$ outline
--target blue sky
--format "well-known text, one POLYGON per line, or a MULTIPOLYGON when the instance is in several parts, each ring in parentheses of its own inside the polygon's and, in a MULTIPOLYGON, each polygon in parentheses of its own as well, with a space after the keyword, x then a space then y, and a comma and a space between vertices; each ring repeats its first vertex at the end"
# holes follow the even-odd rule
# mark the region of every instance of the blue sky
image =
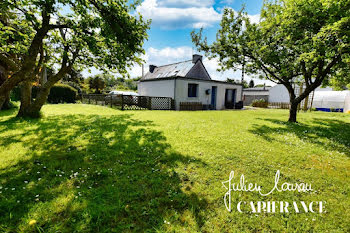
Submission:
MULTIPOLYGON (((147 72, 149 64, 162 65, 191 59, 193 53, 197 53, 191 41, 190 32, 193 30, 198 30, 203 27, 209 42, 214 41, 220 22, 223 8, 228 7, 232 8, 237 11, 241 9, 244 4, 245 9, 253 21, 258 22, 260 10, 264 0, 143 0, 136 10, 146 18, 152 20, 151 28, 148 32, 150 38, 145 42, 144 47, 146 54, 143 58, 146 62, 144 67, 147 72)), ((204 63, 212 79, 225 80, 228 78, 240 79, 241 75, 241 71, 227 71, 223 73, 217 72, 218 65, 216 61, 204 58, 204 63)), ((130 70, 131 77, 141 76, 141 66, 136 66, 130 70)), ((264 80, 254 79, 255 83, 263 83, 272 84, 264 80)), ((246 77, 247 82, 254 77, 246 77)))

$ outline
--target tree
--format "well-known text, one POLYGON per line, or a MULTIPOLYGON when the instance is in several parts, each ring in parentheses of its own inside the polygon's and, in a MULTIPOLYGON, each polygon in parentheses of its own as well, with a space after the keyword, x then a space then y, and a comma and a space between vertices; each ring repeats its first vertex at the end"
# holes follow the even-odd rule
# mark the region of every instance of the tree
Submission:
POLYGON ((282 84, 287 88, 290 98, 290 105, 289 122, 297 122, 297 107, 310 93, 335 74, 349 66, 350 58, 350 10, 350 2, 346 0, 280 0, 282 1, 265 2, 261 12, 261 18, 259 23, 251 23, 247 14, 242 11, 236 13, 233 9, 225 9, 221 23, 221 27, 217 34, 217 40, 208 46, 206 38, 202 39, 202 29, 199 33, 191 32, 192 40, 200 51, 205 51, 210 58, 218 57, 219 63, 223 70, 232 69, 237 69, 245 63, 245 72, 261 75, 273 82, 282 84), (305 86, 304 91, 297 96, 294 89, 296 84, 305 86))
POLYGON ((249 84, 249 88, 253 88, 255 86, 254 81, 255 80, 250 80, 249 84))
POLYGON ((88 83, 89 83, 89 87, 90 89, 94 89, 96 91, 93 93, 97 94, 101 94, 103 92, 101 92, 105 87, 105 82, 102 77, 99 76, 101 75, 96 75, 96 76, 89 78, 88 83))
POLYGON ((126 0, 103 1, 99 0, 78 1, 68 0, 45 1, 32 0, 10 1, 0 4, 1 13, 10 12, 8 19, 9 23, 5 24, 1 22, 2 26, 6 25, 6 30, 0 32, 0 41, 3 42, 0 52, 0 60, 5 62, 8 66, 14 62, 14 70, 7 80, 0 87, 0 107, 3 103, 6 94, 17 85, 22 83, 21 106, 18 116, 38 116, 41 108, 46 101, 51 87, 73 70, 79 71, 85 68, 94 66, 102 70, 114 70, 123 75, 127 75, 127 68, 142 61, 140 55, 144 53, 142 46, 147 36, 146 32, 149 27, 149 21, 144 21, 141 15, 136 15, 129 13, 136 8, 136 4, 131 4, 126 0), (59 67, 58 71, 45 82, 41 84, 40 89, 34 101, 31 100, 31 87, 44 66, 50 68, 59 67), (32 29, 27 36, 22 36, 21 29, 26 31, 28 27, 32 29), (23 25, 17 31, 12 25, 23 25), (70 11, 63 12, 62 7, 70 11), (16 55, 16 59, 12 59, 13 55, 16 55), (15 36, 17 32, 20 36, 15 36))
POLYGON ((242 88, 248 88, 249 86, 246 80, 238 80, 227 78, 226 82, 234 84, 240 84, 244 87, 242 88))

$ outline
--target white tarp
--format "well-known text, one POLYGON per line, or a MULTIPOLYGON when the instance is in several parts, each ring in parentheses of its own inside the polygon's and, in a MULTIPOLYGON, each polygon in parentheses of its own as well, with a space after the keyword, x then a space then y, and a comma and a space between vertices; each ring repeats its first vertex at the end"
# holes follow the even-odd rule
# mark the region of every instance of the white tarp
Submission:
POLYGON ((315 91, 313 102, 313 107, 316 108, 323 108, 332 109, 330 108, 337 109, 344 109, 344 112, 350 110, 350 91, 315 91))

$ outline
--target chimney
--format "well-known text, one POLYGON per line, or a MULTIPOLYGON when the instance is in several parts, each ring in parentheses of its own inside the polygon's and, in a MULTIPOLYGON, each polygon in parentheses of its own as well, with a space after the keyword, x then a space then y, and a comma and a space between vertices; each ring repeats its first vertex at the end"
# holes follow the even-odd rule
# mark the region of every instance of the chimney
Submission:
POLYGON ((154 69, 158 66, 153 65, 149 65, 149 72, 152 73, 153 73, 154 69))
POLYGON ((195 63, 199 60, 203 61, 202 60, 202 56, 197 54, 194 54, 192 60, 193 63, 195 63))

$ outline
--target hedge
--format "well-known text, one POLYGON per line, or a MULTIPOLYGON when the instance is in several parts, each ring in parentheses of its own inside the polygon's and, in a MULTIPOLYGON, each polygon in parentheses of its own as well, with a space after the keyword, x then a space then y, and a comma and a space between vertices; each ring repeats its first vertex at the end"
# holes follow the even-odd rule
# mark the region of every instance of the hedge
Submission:
POLYGON ((268 103, 267 101, 263 99, 258 99, 260 100, 253 100, 252 105, 253 107, 257 107, 266 108, 268 107, 268 103))
POLYGON ((64 84, 56 84, 51 88, 50 93, 48 97, 48 102, 51 103, 55 104, 58 103, 75 103, 77 95, 77 90, 74 88, 68 85, 64 84))
MULTIPOLYGON (((50 103, 54 104, 61 103, 75 103, 75 102, 77 98, 77 90, 74 88, 68 85, 64 84, 55 84, 51 89, 48 98, 47 102, 50 103)), ((16 101, 20 101, 20 89, 21 88, 17 87, 12 91, 11 96, 11 100, 16 101)), ((33 86, 32 91, 32 98, 35 99, 37 94, 39 90, 39 87, 35 86, 33 86)))

